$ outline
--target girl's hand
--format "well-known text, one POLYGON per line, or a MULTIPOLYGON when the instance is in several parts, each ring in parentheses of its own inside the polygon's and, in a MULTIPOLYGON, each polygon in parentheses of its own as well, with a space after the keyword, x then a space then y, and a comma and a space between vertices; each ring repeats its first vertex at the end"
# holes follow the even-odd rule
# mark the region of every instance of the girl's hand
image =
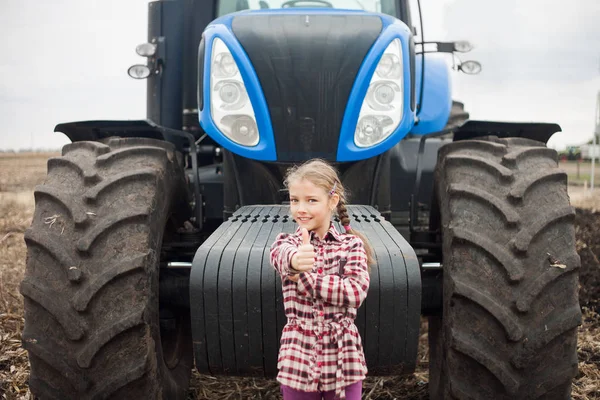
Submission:
MULTIPOLYGON (((314 247, 310 243, 309 233, 306 228, 302 228, 302 244, 297 248, 298 250, 296 254, 292 257, 291 262, 291 267, 295 270, 294 272, 298 271, 299 273, 309 271, 313 268, 315 260, 315 256, 314 247)), ((296 281, 298 280, 298 273, 289 277, 291 280, 296 281), (292 279, 293 276, 296 279, 292 279)))

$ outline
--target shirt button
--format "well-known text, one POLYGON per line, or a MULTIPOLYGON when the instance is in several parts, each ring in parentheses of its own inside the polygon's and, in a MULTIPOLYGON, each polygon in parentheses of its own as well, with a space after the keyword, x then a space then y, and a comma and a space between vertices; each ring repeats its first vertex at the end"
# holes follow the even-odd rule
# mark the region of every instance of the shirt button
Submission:
POLYGON ((322 311, 320 311, 319 314, 321 317, 324 316, 324 312, 322 311))
POLYGON ((321 367, 322 365, 321 361, 320 363, 319 361, 317 364, 318 367, 321 367))
POLYGON ((322 274, 323 273, 323 269, 321 268, 319 268, 317 272, 319 273, 317 274, 322 274))

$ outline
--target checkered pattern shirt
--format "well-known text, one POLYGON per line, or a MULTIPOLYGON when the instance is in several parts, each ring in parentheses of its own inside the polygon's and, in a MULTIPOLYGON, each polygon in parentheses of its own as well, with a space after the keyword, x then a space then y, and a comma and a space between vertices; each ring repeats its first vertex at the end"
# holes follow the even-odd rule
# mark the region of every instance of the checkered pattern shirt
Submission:
POLYGON ((287 321, 282 333, 278 362, 278 382, 294 389, 310 392, 335 390, 340 400, 345 398, 344 388, 349 385, 365 378, 367 371, 361 338, 354 322, 357 310, 366 297, 369 284, 369 278, 366 252, 362 241, 354 235, 338 233, 332 223, 323 240, 311 232, 311 243, 315 250, 315 265, 312 271, 301 273, 297 283, 288 279, 290 262, 302 241, 300 227, 294 234, 280 233, 271 247, 270 261, 282 278, 284 305, 287 321))

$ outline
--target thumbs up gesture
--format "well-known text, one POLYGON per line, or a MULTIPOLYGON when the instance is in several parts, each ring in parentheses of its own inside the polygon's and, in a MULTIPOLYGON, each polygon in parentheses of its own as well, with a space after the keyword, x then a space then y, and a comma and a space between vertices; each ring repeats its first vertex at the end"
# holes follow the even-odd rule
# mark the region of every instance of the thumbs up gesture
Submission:
MULTIPOLYGON (((293 272, 301 273, 302 272, 309 271, 313 268, 315 260, 315 256, 314 247, 310 243, 310 239, 308 231, 306 228, 302 228, 302 241, 301 245, 297 247, 297 252, 292 258, 291 262, 291 266, 294 271, 293 272)), ((297 275, 295 280, 291 277, 289 278, 297 282, 297 275)))

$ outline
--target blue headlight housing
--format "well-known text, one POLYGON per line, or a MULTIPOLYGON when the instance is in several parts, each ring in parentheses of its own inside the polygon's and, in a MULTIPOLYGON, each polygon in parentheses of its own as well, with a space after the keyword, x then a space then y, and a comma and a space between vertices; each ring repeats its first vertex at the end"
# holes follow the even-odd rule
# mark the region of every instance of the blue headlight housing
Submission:
POLYGON ((403 23, 390 17, 382 16, 384 26, 381 34, 366 56, 356 77, 347 105, 342 124, 337 154, 337 161, 352 161, 369 158, 380 154, 391 148, 407 134, 414 125, 415 114, 411 107, 410 57, 409 46, 411 34, 409 28, 403 23))
MULTIPOLYGON (((318 155, 336 161, 351 161, 369 158, 384 152, 400 141, 412 128, 415 120, 414 110, 411 106, 411 58, 410 47, 411 33, 407 25, 387 15, 343 10, 302 10, 289 11, 254 11, 227 15, 216 20, 204 31, 201 55, 202 90, 199 94, 200 123, 205 132, 226 149, 243 157, 266 161, 278 161, 278 155, 287 161, 287 155, 297 161, 318 155), (337 16, 358 15, 381 21, 370 43, 356 61, 353 73, 347 76, 346 92, 336 99, 338 81, 328 81, 328 76, 336 76, 334 71, 320 70, 310 74, 297 74, 293 78, 320 76, 328 85, 330 97, 324 97, 315 92, 304 92, 303 102, 314 94, 311 105, 335 101, 340 107, 337 115, 322 117, 323 105, 308 107, 288 95, 294 88, 273 89, 267 73, 273 65, 262 61, 259 57, 272 57, 274 52, 262 52, 256 40, 263 39, 250 28, 242 29, 243 18, 258 16, 299 16, 326 27, 337 16), (317 128, 301 125, 306 121, 319 124, 317 128), (262 90, 259 75, 264 81, 266 93, 262 90), (286 114, 277 114, 285 104, 286 114), (323 21, 322 15, 331 16, 330 21, 323 21), (257 63, 257 67, 253 66, 249 53, 257 63), (326 131, 328 127, 335 126, 335 132, 326 131), (271 118, 270 112, 274 113, 277 125, 271 118), (268 105, 264 94, 270 95, 268 105), (254 38, 254 43, 248 42, 248 37, 254 38)), ((263 29, 264 41, 278 44, 272 33, 263 29)), ((296 47, 302 49, 303 43, 300 35, 290 36, 285 39, 295 41, 296 47)), ((313 57, 327 51, 326 46, 308 55, 313 57)), ((362 22, 372 30, 375 24, 362 22)), ((350 36, 347 32, 343 40, 349 40, 350 36)), ((279 79, 287 79, 286 75, 280 74, 279 79)), ((302 55, 296 50, 295 57, 302 55)))
POLYGON ((273 161, 277 159, 271 121, 263 92, 256 74, 246 53, 231 31, 231 15, 218 20, 206 29, 203 36, 205 46, 204 59, 203 93, 201 93, 203 107, 200 113, 200 124, 206 133, 223 147, 244 157, 266 161, 273 161))

